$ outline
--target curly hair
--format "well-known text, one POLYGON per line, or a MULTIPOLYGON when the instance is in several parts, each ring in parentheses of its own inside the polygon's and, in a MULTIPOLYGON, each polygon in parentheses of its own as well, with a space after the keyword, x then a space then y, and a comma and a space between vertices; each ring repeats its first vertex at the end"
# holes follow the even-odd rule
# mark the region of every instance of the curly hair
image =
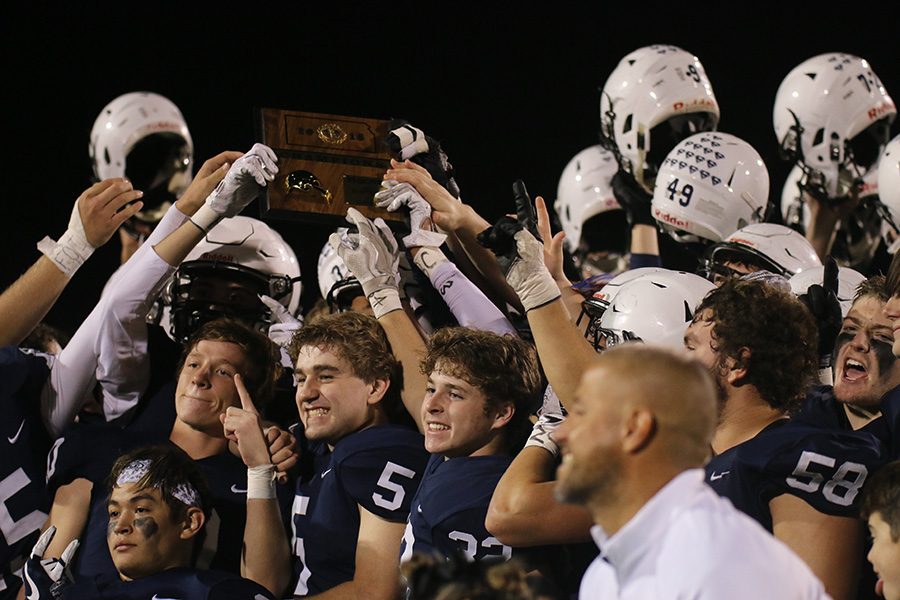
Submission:
POLYGON ((356 376, 369 383, 381 379, 393 380, 397 376, 399 364, 394 356, 386 335, 383 329, 373 317, 354 312, 344 312, 325 316, 311 324, 307 324, 296 331, 290 343, 289 354, 295 362, 302 348, 308 346, 327 348, 348 362, 356 376))
POLYGON ((246 372, 240 374, 245 380, 245 385, 258 406, 264 406, 274 395, 275 384, 280 372, 280 350, 267 336, 237 320, 230 318, 220 318, 204 324, 193 334, 185 345, 177 370, 180 372, 187 357, 201 341, 218 341, 232 343, 240 347, 244 355, 246 372))
POLYGON ((402 366, 394 355, 386 334, 375 318, 356 312, 343 312, 323 316, 312 323, 308 323, 296 331, 289 346, 289 353, 295 364, 302 348, 310 346, 329 350, 347 362, 355 375, 367 383, 371 383, 377 380, 385 380, 392 382, 381 402, 391 423, 414 426, 414 422, 402 404, 400 393, 402 386, 402 366))
POLYGON ((542 394, 542 381, 534 348, 518 337, 461 327, 448 327, 437 330, 429 340, 427 352, 420 364, 420 371, 427 376, 437 369, 449 375, 463 380, 477 388, 484 394, 486 401, 485 414, 497 409, 510 402, 516 410, 507 427, 506 444, 508 450, 515 452, 521 448, 531 429, 531 424, 527 417, 540 405, 542 394))
POLYGON ((733 359, 738 366, 746 369, 746 382, 755 386, 764 400, 772 407, 790 412, 797 407, 808 387, 815 378, 818 365, 817 354, 817 329, 812 316, 806 307, 792 294, 765 283, 732 278, 706 296, 696 310, 693 321, 712 321, 712 345, 718 355, 720 368, 726 359, 733 359))
POLYGON ((542 578, 529 574, 524 564, 515 559, 501 561, 498 557, 484 559, 480 561, 470 561, 460 554, 453 554, 446 559, 417 553, 408 561, 401 565, 401 574, 406 584, 409 600, 535 600, 554 595, 542 578))

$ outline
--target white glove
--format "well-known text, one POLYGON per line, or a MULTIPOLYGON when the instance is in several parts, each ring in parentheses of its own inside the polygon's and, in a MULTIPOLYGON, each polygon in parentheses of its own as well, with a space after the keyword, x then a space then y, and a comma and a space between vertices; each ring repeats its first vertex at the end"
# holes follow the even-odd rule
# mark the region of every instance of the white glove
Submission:
POLYGON ((517 256, 513 261, 506 275, 507 282, 515 291, 519 297, 526 311, 543 306, 560 297, 560 290, 545 265, 543 254, 544 250, 543 243, 538 240, 526 229, 522 229, 515 234, 517 256))
POLYGON ((338 233, 332 233, 329 242, 359 282, 372 308, 376 318, 393 311, 401 309, 398 280, 399 270, 399 254, 398 245, 392 233, 385 222, 379 218, 372 222, 351 206, 348 210, 347 220, 357 227, 359 233, 356 240, 351 237, 342 238, 338 233))
POLYGON ((294 332, 303 325, 302 318, 298 319, 291 314, 280 302, 266 295, 259 295, 260 301, 268 307, 272 316, 273 322, 269 327, 267 334, 270 340, 280 347, 281 353, 281 365, 292 369, 294 367, 287 350, 293 337, 294 332))
POLYGON ((235 216, 257 197, 263 188, 274 179, 278 172, 277 157, 272 149, 258 142, 245 154, 234 162, 225 177, 210 194, 201 208, 191 217, 191 221, 200 229, 207 232, 223 218, 235 216))
POLYGON ((56 526, 51 526, 42 533, 35 545, 29 558, 26 562, 23 572, 26 600, 52 600, 61 597, 65 587, 72 582, 71 577, 67 571, 67 567, 79 545, 77 538, 69 543, 59 559, 53 558, 42 558, 56 532, 56 526))
POLYGON ((561 405, 558 398, 549 384, 545 391, 542 407, 538 413, 538 419, 534 426, 531 434, 524 447, 538 446, 546 450, 555 457, 559 456, 560 448, 551 436, 567 416, 565 409, 561 405))
POLYGON ((376 207, 386 208, 389 212, 394 212, 405 206, 409 208, 410 213, 409 218, 411 233, 403 238, 404 245, 408 248, 421 247, 439 247, 445 242, 447 235, 433 231, 432 214, 432 207, 413 186, 407 183, 400 183, 394 180, 382 181, 382 189, 374 195, 376 207))
POLYGON ((408 124, 391 130, 390 134, 394 135, 398 138, 400 147, 401 160, 405 160, 422 153, 426 153, 430 150, 424 132, 420 129, 408 124))
POLYGON ((37 243, 37 249, 50 259, 67 277, 71 278, 81 265, 91 256, 95 249, 88 241, 80 214, 78 200, 76 200, 70 218, 67 230, 56 242, 47 236, 37 243))

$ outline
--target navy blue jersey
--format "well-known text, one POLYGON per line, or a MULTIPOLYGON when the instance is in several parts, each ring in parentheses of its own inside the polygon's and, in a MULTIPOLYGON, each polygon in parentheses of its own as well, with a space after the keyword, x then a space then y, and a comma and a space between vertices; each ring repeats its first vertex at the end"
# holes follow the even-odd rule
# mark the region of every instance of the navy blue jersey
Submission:
POLYGON ((900 460, 900 385, 890 391, 881 398, 881 405, 882 419, 889 439, 887 447, 890 460, 900 460))
POLYGON ((769 501, 785 493, 797 496, 822 513, 839 516, 856 516, 859 493, 866 479, 884 460, 883 446, 875 436, 866 432, 828 430, 783 418, 771 424, 753 438, 714 457, 706 466, 707 483, 720 495, 729 498, 736 508, 749 515, 771 532, 772 524, 769 501))
MULTIPOLYGON (((108 516, 107 511, 107 478, 116 459, 125 453, 145 445, 171 442, 157 434, 139 433, 109 425, 90 425, 74 428, 53 447, 48 462, 48 480, 51 491, 78 478, 87 479, 93 483, 89 515, 74 562, 73 572, 78 579, 89 578, 102 574, 114 574, 115 570, 106 542, 108 516)), ((204 541, 197 565, 201 568, 214 568, 238 574, 240 570, 240 555, 246 518, 246 468, 240 459, 229 453, 225 453, 194 461, 206 479, 212 499, 211 513, 207 522, 204 541)))
MULTIPOLYGON (((843 405, 835 397, 832 386, 820 385, 812 387, 805 397, 800 410, 794 417, 794 421, 805 423, 825 429, 844 431, 854 431, 843 405)), ((861 430, 872 434, 882 442, 886 448, 890 446, 892 437, 890 431, 888 419, 876 418, 867 423, 861 430)))
POLYGON ((0 598, 12 598, 22 582, 11 573, 21 566, 36 541, 37 535, 46 520, 50 505, 45 483, 46 454, 50 444, 40 413, 39 395, 50 373, 45 359, 10 346, 0 349, 0 474, 0 598))
POLYGON ((503 544, 485 529, 485 518, 494 489, 511 462, 513 457, 503 455, 462 457, 447 460, 441 455, 431 455, 420 486, 412 502, 409 518, 401 547, 401 561, 409 560, 414 553, 439 555, 446 558, 461 553, 471 560, 480 560, 486 557, 510 558, 512 549, 503 544))
POLYGON ((187 568, 178 568, 164 571, 158 574, 127 582, 121 581, 117 575, 100 575, 80 581, 65 590, 62 600, 169 600, 173 599, 184 600, 273 600, 273 596, 264 588, 256 583, 227 572, 191 569, 187 568))
POLYGON ((398 425, 386 425, 368 428, 349 435, 339 441, 331 453, 325 444, 311 443, 310 450, 315 462, 311 474, 298 482, 292 512, 292 552, 295 557, 296 595, 303 596, 317 594, 353 579, 360 522, 359 506, 387 521, 403 523, 407 520, 411 501, 420 482, 428 458, 422 436, 416 431, 398 425))

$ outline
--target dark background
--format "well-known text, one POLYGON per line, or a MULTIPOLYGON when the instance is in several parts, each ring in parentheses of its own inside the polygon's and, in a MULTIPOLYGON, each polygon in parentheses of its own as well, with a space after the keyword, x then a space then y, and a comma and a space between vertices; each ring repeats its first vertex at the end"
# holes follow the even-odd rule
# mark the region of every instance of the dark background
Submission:
MULTIPOLYGON (((488 217, 497 217, 511 204, 510 182, 522 176, 533 194, 553 199, 561 169, 578 150, 597 142, 599 88, 624 54, 649 43, 673 43, 700 56, 723 111, 719 129, 740 136, 756 147, 769 165, 773 198, 778 198, 788 169, 778 161, 770 116, 776 90, 787 71, 807 58, 828 51, 850 52, 867 58, 889 91, 900 94, 900 48, 895 7, 857 3, 826 10, 823 3, 684 3, 660 5, 595 2, 589 4, 543 3, 537 8, 460 3, 231 2, 124 3, 3 8, 0 19, 3 66, 3 181, 0 286, 8 285, 39 256, 34 244, 46 233, 55 239, 64 231, 74 199, 92 182, 87 148, 90 129, 102 107, 121 93, 148 89, 168 97, 181 108, 195 141, 195 167, 223 149, 246 150, 253 144, 254 107, 265 106, 381 118, 404 117, 441 141, 456 169, 463 197, 488 217)), ((116 237, 83 266, 48 317, 48 322, 71 330, 88 314, 119 258, 116 237)), ((329 232, 317 227, 275 222, 302 262, 306 304, 316 295, 315 260, 329 232)))

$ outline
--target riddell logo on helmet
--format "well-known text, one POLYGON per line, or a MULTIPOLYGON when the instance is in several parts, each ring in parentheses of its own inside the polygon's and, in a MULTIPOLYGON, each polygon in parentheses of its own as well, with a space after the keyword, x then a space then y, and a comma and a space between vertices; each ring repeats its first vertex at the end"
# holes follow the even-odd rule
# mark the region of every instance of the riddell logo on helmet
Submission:
POLYGON ((677 112, 686 111, 695 111, 698 109, 716 109, 716 103, 712 100, 706 97, 700 97, 684 102, 679 101, 672 104, 672 109, 677 112))
POLYGON ((207 252, 200 255, 200 260, 214 261, 219 262, 236 262, 235 257, 225 254, 221 254, 213 252, 207 252))
POLYGON ((752 241, 741 238, 730 238, 729 242, 751 247, 755 247, 756 243, 752 241))
POLYGON ((895 106, 892 102, 884 102, 879 105, 870 109, 867 114, 867 115, 870 120, 874 120, 883 116, 886 114, 891 113, 896 111, 895 106))
POLYGON ((146 125, 141 128, 141 132, 164 131, 181 131, 181 125, 177 123, 169 121, 157 121, 146 125))
POLYGON ((689 222, 664 212, 657 208, 653 210, 653 216, 658 220, 673 226, 683 229, 689 226, 689 222))

